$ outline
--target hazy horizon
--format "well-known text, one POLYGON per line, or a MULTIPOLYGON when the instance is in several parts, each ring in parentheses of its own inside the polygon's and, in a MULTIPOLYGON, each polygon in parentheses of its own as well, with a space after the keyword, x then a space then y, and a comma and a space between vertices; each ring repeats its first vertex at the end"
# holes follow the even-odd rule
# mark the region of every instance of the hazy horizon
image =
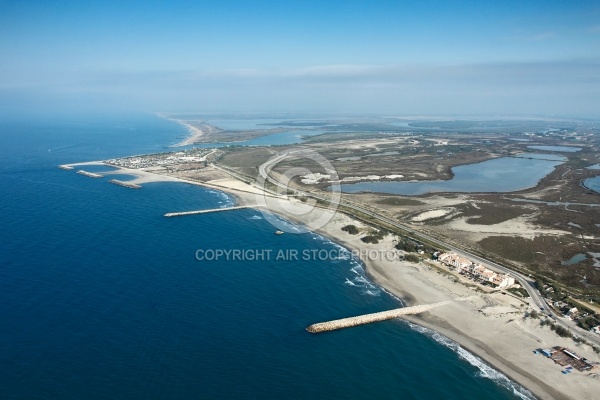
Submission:
POLYGON ((0 114, 38 113, 51 115, 79 112, 141 111, 175 113, 267 113, 372 114, 399 116, 467 115, 600 118, 600 4, 559 1, 491 4, 424 1, 366 3, 327 1, 292 4, 273 2, 175 2, 77 4, 73 1, 50 5, 40 2, 0 4, 3 21, 0 31, 0 114))

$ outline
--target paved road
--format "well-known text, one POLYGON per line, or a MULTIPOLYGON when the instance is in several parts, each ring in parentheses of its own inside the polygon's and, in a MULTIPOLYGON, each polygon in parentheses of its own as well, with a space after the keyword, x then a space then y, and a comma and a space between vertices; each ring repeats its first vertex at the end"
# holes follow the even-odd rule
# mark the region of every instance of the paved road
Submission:
MULTIPOLYGON (((386 224, 390 225, 439 245, 452 251, 461 256, 477 262, 497 272, 505 273, 513 276, 528 293, 533 307, 543 310, 547 315, 553 318, 556 323, 568 329, 599 347, 600 345, 600 339, 596 334, 584 330, 575 325, 572 321, 567 321, 557 314, 548 306, 538 290, 535 288, 535 284, 533 280, 527 276, 495 262, 471 253, 465 250, 444 242, 434 237, 394 220, 379 214, 357 204, 346 201, 342 199, 339 204, 351 210, 360 212, 386 224)), ((297 194, 305 196, 310 196, 319 200, 329 201, 328 197, 310 192, 293 189, 272 178, 269 174, 275 165, 291 154, 301 155, 304 150, 301 149, 279 154, 259 167, 259 173, 264 180, 268 181, 285 190, 291 190, 297 194)))

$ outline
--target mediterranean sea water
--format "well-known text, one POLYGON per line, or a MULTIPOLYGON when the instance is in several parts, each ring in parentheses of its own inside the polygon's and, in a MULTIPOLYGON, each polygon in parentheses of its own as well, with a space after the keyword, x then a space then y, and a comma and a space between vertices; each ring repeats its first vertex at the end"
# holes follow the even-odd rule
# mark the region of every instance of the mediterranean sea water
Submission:
POLYGON ((179 125, 148 115, 54 119, 0 121, 0 333, 0 399, 96 399, 311 398, 496 399, 529 398, 530 394, 452 342, 432 332, 396 320, 313 336, 305 331, 307 324, 398 307, 400 302, 367 280, 361 265, 337 245, 315 234, 273 235, 274 229, 254 209, 164 219, 164 212, 229 206, 233 200, 222 193, 180 183, 155 183, 133 190, 56 168, 60 164, 160 151, 186 132, 179 125), (341 257, 331 260, 196 260, 197 251, 212 249, 278 250, 291 248, 298 251, 337 250, 341 257))

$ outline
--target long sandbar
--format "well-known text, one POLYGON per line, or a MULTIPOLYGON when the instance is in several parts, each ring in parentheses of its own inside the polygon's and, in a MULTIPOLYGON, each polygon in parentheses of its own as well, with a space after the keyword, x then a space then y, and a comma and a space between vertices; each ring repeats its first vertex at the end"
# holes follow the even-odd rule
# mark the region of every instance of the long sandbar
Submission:
POLYGON ((189 131, 190 135, 189 137, 173 145, 173 147, 177 147, 191 145, 199 142, 205 134, 203 130, 199 128, 181 120, 171 119, 173 121, 178 123, 182 125, 189 131))

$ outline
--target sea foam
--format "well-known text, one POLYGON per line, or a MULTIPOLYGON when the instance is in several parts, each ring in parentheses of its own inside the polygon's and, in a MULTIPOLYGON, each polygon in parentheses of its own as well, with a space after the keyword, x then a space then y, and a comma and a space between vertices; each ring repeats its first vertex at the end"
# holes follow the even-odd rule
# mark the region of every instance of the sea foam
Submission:
POLYGON ((505 388, 518 397, 525 400, 536 400, 535 396, 525 388, 507 377, 487 364, 481 359, 463 348, 457 343, 433 330, 408 322, 410 328, 431 338, 437 342, 453 350, 459 357, 478 369, 477 376, 490 379, 499 385, 505 388))

